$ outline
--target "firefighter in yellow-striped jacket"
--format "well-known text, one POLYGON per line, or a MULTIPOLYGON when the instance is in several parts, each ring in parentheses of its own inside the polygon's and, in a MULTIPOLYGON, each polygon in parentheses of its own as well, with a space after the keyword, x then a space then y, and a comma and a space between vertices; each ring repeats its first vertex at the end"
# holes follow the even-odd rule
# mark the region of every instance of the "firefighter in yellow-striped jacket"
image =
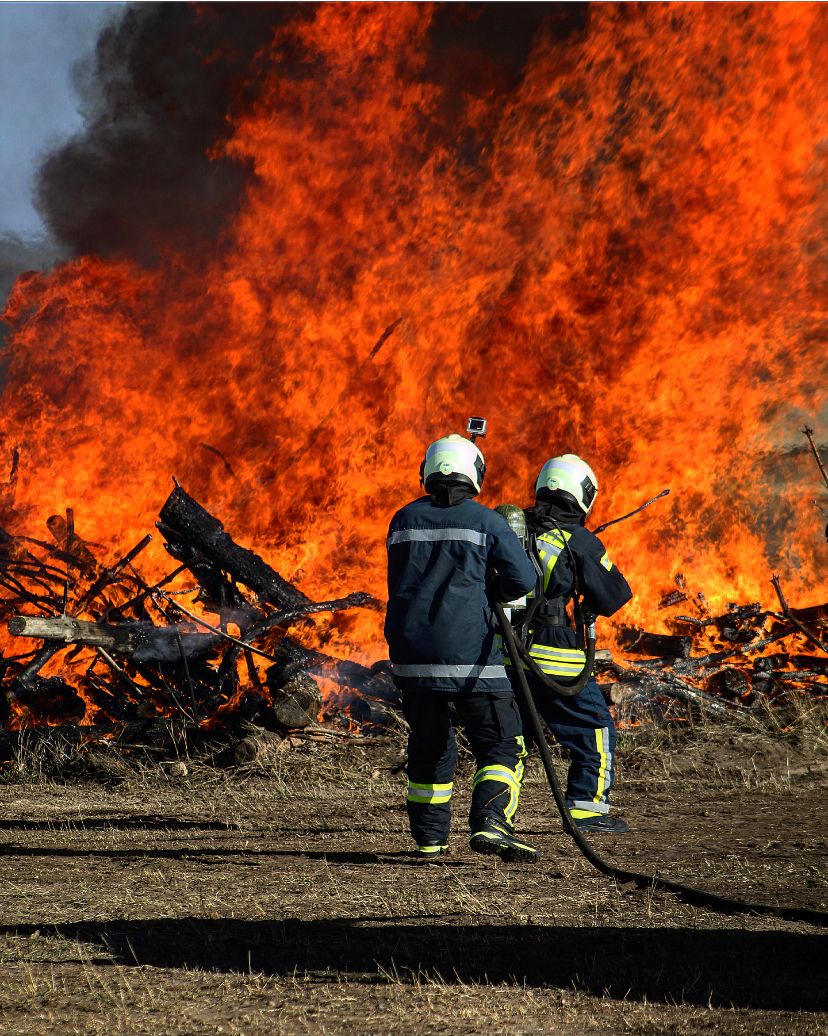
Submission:
MULTIPOLYGON (((586 655, 578 643, 583 643, 567 614, 567 603, 577 591, 585 609, 599 616, 611 616, 633 597, 625 577, 610 560, 602 542, 584 527, 598 491, 597 479, 588 464, 575 455, 567 454, 547 460, 536 481, 536 504, 525 512, 529 541, 527 547, 538 571, 538 584, 533 594, 541 600, 527 611, 528 625, 522 632, 537 666, 560 682, 577 681, 583 671, 586 655)), ((575 697, 560 696, 545 686, 529 669, 526 674, 537 709, 559 743, 568 750, 570 758, 566 797, 572 819, 580 829, 592 832, 623 833, 628 827, 622 819, 610 816, 609 794, 613 783, 616 736, 613 720, 597 682, 591 678, 575 697)), ((523 726, 528 748, 532 728, 524 715, 523 726)))

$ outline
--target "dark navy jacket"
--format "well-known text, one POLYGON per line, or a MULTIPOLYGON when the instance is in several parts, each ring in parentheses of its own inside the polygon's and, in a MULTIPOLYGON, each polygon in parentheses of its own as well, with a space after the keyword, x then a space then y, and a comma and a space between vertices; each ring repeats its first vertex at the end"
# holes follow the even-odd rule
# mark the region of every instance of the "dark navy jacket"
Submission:
POLYGON ((497 596, 505 600, 519 597, 535 585, 536 573, 517 538, 502 516, 469 498, 451 506, 441 506, 427 496, 408 504, 394 515, 388 533, 388 603, 385 630, 396 685, 402 690, 474 691, 482 693, 511 689, 496 638, 495 620, 487 591, 493 568, 497 570, 497 596))

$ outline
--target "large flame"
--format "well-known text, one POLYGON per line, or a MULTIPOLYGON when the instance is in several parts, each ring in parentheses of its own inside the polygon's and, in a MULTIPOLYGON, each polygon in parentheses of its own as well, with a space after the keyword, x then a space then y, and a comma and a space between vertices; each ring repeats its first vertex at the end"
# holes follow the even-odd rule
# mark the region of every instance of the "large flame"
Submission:
MULTIPOLYGON (((583 31, 566 38, 540 27, 519 83, 510 93, 464 92, 428 73, 428 41, 435 8, 414 4, 326 5, 282 28, 261 52, 259 94, 236 119, 220 155, 252 163, 254 174, 239 215, 212 254, 167 254, 155 269, 88 256, 19 281, 9 302, 0 455, 21 449, 15 500, 1 524, 30 534, 49 515, 71 505, 83 537, 123 552, 150 529, 174 475, 243 541, 316 598, 362 588, 384 596, 384 535, 391 513, 418 493, 417 472, 424 445, 480 413, 490 419, 483 503, 529 502, 535 474, 547 456, 566 451, 583 455, 599 474, 596 523, 628 510, 667 485, 673 494, 643 516, 606 533, 607 546, 638 595, 624 616, 657 628, 656 604, 678 570, 713 603, 772 599, 769 573, 779 570, 791 600, 825 598, 825 548, 812 498, 819 478, 809 456, 790 451, 804 419, 819 422, 827 370, 828 11, 824 5, 597 5, 583 31), (402 319, 371 356, 382 331, 402 319)), ((376 613, 347 613, 331 622, 339 651, 373 659, 384 652, 376 613)))

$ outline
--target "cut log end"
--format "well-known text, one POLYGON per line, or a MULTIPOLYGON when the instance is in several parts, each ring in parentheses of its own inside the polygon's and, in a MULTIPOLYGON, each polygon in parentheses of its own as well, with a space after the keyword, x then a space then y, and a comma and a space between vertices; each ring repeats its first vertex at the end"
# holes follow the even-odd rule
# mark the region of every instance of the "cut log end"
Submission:
POLYGON ((305 673, 295 673, 283 686, 272 690, 274 711, 279 724, 289 729, 300 729, 315 721, 319 714, 322 704, 321 692, 315 681, 305 673))
POLYGON ((272 763, 276 757, 291 747, 289 738, 283 738, 282 735, 262 728, 257 728, 239 741, 234 748, 233 757, 236 764, 241 766, 272 763))

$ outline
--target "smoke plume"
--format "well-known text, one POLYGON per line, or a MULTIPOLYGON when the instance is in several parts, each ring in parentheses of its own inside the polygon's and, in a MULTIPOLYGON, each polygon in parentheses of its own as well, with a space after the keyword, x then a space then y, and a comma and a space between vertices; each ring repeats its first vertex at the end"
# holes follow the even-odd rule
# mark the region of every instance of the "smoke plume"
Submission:
MULTIPOLYGON (((73 254, 128 257, 146 264, 155 262, 161 253, 186 250, 192 257, 217 240, 236 215, 246 186, 256 174, 251 163, 218 154, 235 118, 257 94, 264 52, 281 26, 313 16, 314 4, 198 4, 156 4, 129 5, 120 21, 104 29, 97 45, 93 68, 79 84, 86 116, 85 130, 47 157, 39 174, 37 205, 51 233, 73 254)), ((465 108, 474 100, 488 98, 492 120, 496 118, 501 100, 516 86, 540 25, 562 37, 584 30, 587 4, 449 4, 435 9, 421 78, 439 88, 443 99, 431 130, 434 143, 448 139, 472 166, 486 141, 463 130, 465 108)), ((315 71, 285 47, 279 55, 283 75, 301 81, 315 71)))

